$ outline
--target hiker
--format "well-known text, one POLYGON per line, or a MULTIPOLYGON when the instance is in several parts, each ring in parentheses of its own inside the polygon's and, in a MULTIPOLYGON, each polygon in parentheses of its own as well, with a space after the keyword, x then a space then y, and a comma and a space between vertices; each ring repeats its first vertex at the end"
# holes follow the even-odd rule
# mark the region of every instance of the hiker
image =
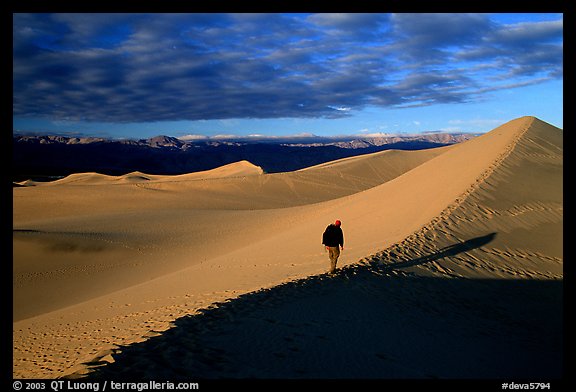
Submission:
POLYGON ((337 261, 339 257, 340 253, 340 248, 344 251, 344 246, 343 233, 341 227, 341 221, 336 219, 335 223, 328 225, 323 234, 322 243, 325 247, 326 251, 328 251, 331 264, 329 273, 335 273, 337 261))

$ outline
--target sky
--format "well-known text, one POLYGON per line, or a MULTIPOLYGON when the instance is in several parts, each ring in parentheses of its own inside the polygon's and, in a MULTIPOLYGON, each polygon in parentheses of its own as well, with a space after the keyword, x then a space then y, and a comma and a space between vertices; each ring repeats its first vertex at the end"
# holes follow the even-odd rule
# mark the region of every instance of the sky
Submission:
POLYGON ((514 118, 531 114, 562 129, 563 125, 563 14, 540 13, 460 14, 375 13, 263 14, 233 13, 119 14, 111 13, 17 14, 13 14, 13 132, 137 139, 163 135, 192 139, 201 137, 318 135, 322 136, 408 134, 435 131, 484 133, 514 118))

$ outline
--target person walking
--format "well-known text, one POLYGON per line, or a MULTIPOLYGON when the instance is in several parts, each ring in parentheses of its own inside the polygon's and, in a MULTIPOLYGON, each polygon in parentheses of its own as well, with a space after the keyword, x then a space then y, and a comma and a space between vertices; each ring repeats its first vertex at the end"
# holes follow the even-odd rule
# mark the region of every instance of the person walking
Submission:
POLYGON ((329 257, 331 263, 329 273, 333 274, 336 270, 336 266, 338 259, 340 255, 340 250, 344 250, 344 244, 343 233, 341 227, 341 220, 337 220, 332 224, 328 225, 323 234, 322 243, 325 247, 326 251, 328 251, 329 257))

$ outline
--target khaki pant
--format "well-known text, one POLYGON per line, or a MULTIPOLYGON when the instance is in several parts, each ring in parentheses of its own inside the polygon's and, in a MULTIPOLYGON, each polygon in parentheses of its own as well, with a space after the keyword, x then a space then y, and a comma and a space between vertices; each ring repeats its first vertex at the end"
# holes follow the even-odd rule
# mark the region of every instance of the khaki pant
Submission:
POLYGON ((328 251, 331 264, 329 273, 334 273, 336 269, 337 260, 338 260, 340 253, 339 245, 335 247, 328 247, 328 251))

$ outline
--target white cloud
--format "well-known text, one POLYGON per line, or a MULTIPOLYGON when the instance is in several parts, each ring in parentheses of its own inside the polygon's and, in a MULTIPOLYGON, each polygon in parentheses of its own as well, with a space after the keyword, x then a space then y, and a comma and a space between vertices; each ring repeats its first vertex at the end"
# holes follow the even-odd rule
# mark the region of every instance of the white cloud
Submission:
POLYGON ((390 133, 377 132, 375 133, 370 133, 362 134, 363 137, 371 137, 375 138, 380 137, 387 137, 394 136, 394 135, 390 133))
POLYGON ((208 137, 204 135, 191 134, 187 134, 189 135, 185 135, 177 138, 184 141, 197 140, 207 139, 208 137))

